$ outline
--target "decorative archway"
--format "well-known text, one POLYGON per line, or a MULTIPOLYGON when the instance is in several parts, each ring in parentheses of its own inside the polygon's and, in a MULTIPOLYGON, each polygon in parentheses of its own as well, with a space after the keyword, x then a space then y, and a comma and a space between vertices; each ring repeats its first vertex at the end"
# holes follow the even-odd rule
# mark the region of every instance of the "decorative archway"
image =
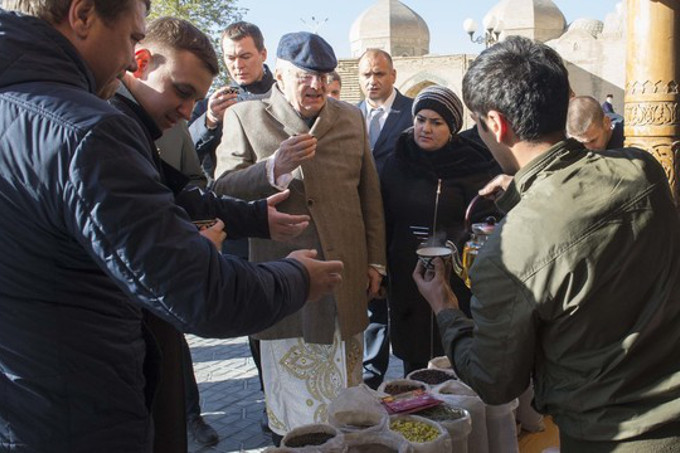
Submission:
POLYGON ((401 84, 398 88, 404 95, 414 98, 421 90, 429 86, 436 85, 448 86, 447 81, 435 75, 425 72, 419 73, 411 77, 401 84))

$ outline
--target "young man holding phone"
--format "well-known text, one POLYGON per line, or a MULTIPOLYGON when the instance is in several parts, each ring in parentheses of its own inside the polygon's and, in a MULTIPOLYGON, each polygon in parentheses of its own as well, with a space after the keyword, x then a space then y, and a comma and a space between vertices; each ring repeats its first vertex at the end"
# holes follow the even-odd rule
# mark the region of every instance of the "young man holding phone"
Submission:
POLYGON ((189 129, 204 169, 209 178, 215 178, 214 172, 216 163, 215 152, 222 137, 222 123, 225 111, 238 101, 263 98, 268 96, 275 81, 271 71, 265 63, 268 54, 260 28, 251 23, 241 21, 232 24, 223 31, 221 39, 224 60, 232 85, 218 89, 207 99, 197 103, 191 118, 189 129))

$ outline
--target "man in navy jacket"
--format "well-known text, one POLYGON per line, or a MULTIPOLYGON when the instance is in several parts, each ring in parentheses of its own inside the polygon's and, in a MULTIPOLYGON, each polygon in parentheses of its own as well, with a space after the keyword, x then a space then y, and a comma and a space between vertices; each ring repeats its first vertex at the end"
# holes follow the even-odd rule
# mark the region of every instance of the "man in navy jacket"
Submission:
POLYGON ((205 336, 226 337, 258 331, 299 309, 307 299, 312 300, 338 285, 341 263, 314 261, 312 252, 298 252, 290 259, 257 265, 221 256, 210 241, 200 235, 184 211, 175 204, 173 193, 162 183, 139 125, 96 96, 127 70, 135 71, 134 44, 144 37, 148 0, 94 0, 6 2, 2 5, 22 8, 36 17, 0 11, 0 147, 0 246, 3 250, 0 263, 0 450, 67 452, 149 452, 153 439, 144 371, 147 332, 140 321, 143 307, 183 331, 205 336))

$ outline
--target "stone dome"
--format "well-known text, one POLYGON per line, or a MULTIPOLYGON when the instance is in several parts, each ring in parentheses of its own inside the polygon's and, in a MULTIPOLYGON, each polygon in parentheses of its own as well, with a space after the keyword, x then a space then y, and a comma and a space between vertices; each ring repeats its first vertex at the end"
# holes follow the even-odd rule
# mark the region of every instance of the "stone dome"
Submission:
POLYGON ((523 36, 543 42, 559 37, 564 33, 566 25, 565 17, 559 8, 550 0, 502 0, 490 10, 485 17, 494 17, 496 21, 501 20, 503 25, 502 37, 513 35, 523 36))
POLYGON ((416 13, 398 0, 378 0, 375 4, 363 12, 354 22, 350 30, 351 55, 358 58, 367 48, 378 48, 386 51, 393 56, 421 56, 429 53, 429 30, 425 21, 416 13))
POLYGON ((571 23, 568 28, 569 31, 578 29, 583 30, 589 33, 594 37, 598 37, 602 32, 604 27, 604 23, 600 20, 588 18, 578 18, 571 23))

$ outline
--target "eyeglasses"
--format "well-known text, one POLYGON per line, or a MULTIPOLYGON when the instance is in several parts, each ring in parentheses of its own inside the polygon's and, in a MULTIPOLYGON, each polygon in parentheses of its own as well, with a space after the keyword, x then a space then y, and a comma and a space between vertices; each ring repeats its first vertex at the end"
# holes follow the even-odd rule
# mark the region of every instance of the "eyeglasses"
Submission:
POLYGON ((319 83, 325 85, 329 83, 329 78, 328 74, 324 73, 317 73, 307 72, 301 73, 299 72, 294 75, 299 83, 307 85, 311 85, 314 79, 318 80, 319 83))

